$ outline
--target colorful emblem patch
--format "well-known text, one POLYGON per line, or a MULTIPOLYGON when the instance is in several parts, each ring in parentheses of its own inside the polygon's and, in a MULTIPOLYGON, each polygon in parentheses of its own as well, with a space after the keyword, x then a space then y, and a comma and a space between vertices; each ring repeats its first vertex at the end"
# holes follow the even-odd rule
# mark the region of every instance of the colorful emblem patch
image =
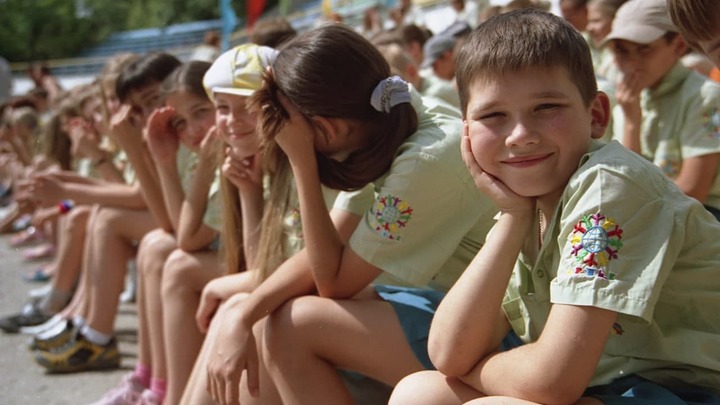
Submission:
POLYGON ((710 137, 714 139, 720 139, 720 110, 717 108, 713 108, 706 111, 703 115, 703 127, 707 130, 710 137))
POLYGON ((376 231, 383 237, 392 240, 400 241, 401 237, 398 232, 406 226, 412 216, 413 210, 409 204, 397 197, 389 195, 378 196, 371 211, 371 224, 376 231))
POLYGON ((622 327, 619 323, 614 323, 612 329, 612 333, 619 336, 624 334, 624 331, 622 327))
POLYGON ((591 215, 586 215, 575 225, 572 233, 568 238, 572 246, 571 255, 575 257, 577 266, 571 270, 571 274, 598 277, 610 280, 615 280, 616 274, 608 271, 606 267, 610 261, 617 258, 617 254, 622 245, 622 228, 611 219, 599 213, 591 215))

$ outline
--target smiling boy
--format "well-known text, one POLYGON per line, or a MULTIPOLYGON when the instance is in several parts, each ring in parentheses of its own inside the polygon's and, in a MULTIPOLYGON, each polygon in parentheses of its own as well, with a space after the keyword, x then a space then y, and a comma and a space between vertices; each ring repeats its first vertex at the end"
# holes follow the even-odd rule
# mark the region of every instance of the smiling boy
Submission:
POLYGON ((687 197, 654 165, 615 142, 605 144, 594 140, 603 135, 609 114, 608 98, 596 88, 589 49, 582 37, 560 18, 535 10, 523 10, 492 18, 475 30, 458 55, 458 79, 464 116, 463 156, 477 187, 490 196, 500 210, 498 220, 482 249, 441 303, 432 322, 428 350, 437 371, 424 371, 404 378, 394 391, 390 404, 495 404, 572 404, 681 403, 702 397, 708 403, 720 403, 720 282, 720 226, 698 201, 687 197))

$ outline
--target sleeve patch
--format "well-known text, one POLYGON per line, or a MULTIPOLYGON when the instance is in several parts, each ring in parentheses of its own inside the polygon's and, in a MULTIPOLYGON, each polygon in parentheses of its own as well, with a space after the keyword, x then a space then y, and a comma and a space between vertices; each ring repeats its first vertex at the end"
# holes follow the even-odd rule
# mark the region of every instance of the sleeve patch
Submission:
POLYGON ((711 108, 704 113, 702 119, 703 123, 703 127, 708 131, 708 136, 712 139, 716 139, 720 140, 720 110, 717 108, 711 108))
POLYGON ((406 202, 397 197, 388 194, 384 196, 378 196, 371 209, 370 218, 371 225, 378 234, 384 238, 399 241, 403 238, 399 234, 402 228, 406 227, 412 216, 413 210, 411 206, 406 202))
POLYGON ((576 267, 569 270, 569 274, 596 277, 613 280, 617 277, 615 273, 608 271, 607 266, 610 261, 618 258, 618 253, 622 245, 622 237, 623 229, 611 219, 600 213, 590 215, 586 215, 574 226, 573 231, 568 238, 571 246, 570 253, 575 259, 576 267))

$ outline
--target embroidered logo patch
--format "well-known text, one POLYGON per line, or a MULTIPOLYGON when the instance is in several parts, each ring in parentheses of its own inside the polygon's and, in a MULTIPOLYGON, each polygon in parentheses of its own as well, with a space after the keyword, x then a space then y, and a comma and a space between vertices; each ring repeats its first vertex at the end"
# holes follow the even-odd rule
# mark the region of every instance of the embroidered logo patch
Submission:
POLYGON ((577 266, 570 272, 577 275, 581 274, 613 280, 617 277, 615 273, 607 271, 606 267, 611 260, 618 258, 617 254, 622 245, 622 228, 611 219, 599 213, 591 215, 586 215, 575 225, 569 240, 572 246, 570 254, 576 258, 577 266))
POLYGON ((675 159, 666 158, 659 161, 658 165, 665 174, 667 176, 672 179, 676 178, 679 174, 681 166, 679 160, 675 159))
POLYGON ((372 208, 371 226, 383 237, 392 240, 400 241, 401 237, 399 234, 400 229, 405 227, 411 218, 413 210, 409 204, 397 197, 389 195, 378 196, 372 208))
POLYGON ((619 323, 614 323, 612 329, 612 333, 613 333, 618 336, 623 335, 624 331, 622 327, 619 323))
POLYGON ((704 113, 702 118, 703 122, 703 127, 707 130, 710 137, 716 139, 720 139, 720 109, 716 108, 711 108, 704 113))

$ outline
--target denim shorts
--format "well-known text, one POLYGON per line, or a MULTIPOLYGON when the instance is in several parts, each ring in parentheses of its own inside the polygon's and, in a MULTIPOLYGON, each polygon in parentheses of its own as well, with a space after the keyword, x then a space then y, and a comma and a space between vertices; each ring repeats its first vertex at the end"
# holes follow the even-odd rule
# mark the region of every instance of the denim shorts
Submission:
MULTIPOLYGON (((597 398, 607 405, 720 405, 720 396, 702 388, 692 387, 676 388, 670 389, 657 384, 636 375, 630 376, 618 379, 607 385, 592 387, 587 389, 583 396, 597 398)), ((512 329, 505 337, 501 343, 500 350, 505 351, 521 346, 523 343, 512 329)))
POLYGON ((607 385, 592 387, 585 391, 584 396, 594 397, 600 400, 606 405, 702 405, 711 404, 716 405, 720 404, 720 396, 702 388, 689 386, 681 388, 667 388, 636 375, 632 375, 614 381, 607 385))
POLYGON ((398 318, 407 340, 412 350, 425 369, 431 370, 435 369, 430 360, 427 347, 430 325, 435 312, 446 293, 435 290, 424 288, 417 288, 382 285, 375 285, 375 289, 382 299, 391 304, 398 318))

